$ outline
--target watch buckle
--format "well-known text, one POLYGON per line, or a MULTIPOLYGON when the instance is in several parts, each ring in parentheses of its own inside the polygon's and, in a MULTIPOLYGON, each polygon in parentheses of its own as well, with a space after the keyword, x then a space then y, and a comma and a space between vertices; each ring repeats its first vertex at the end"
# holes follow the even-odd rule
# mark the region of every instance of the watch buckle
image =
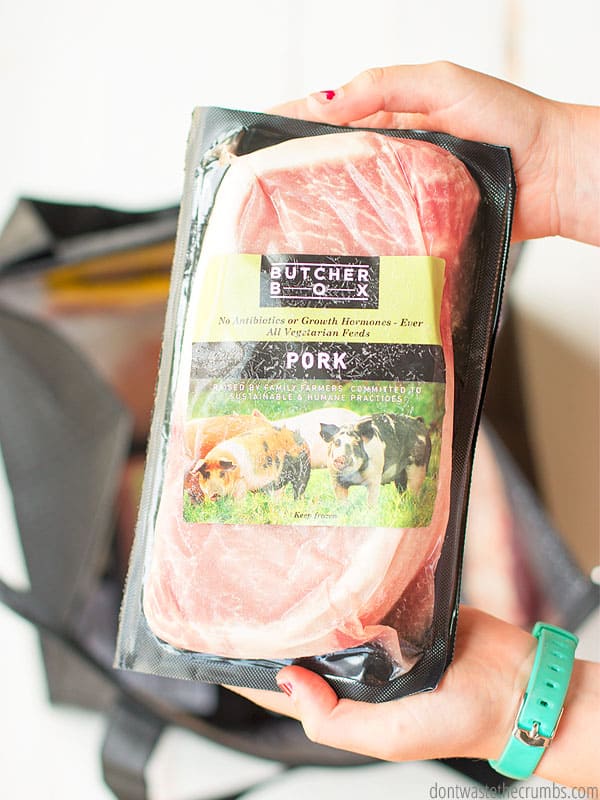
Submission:
POLYGON ((519 727, 518 721, 526 698, 524 693, 522 697, 512 734, 517 740, 528 746, 547 748, 552 741, 554 737, 564 709, 561 710, 555 726, 550 736, 545 736, 539 733, 539 722, 534 721, 532 726, 529 730, 519 727))

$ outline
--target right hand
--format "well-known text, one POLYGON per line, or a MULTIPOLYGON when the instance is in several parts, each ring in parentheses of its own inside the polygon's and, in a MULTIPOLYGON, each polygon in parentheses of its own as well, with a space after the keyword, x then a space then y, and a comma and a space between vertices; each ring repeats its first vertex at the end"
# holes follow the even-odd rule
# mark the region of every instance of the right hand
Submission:
POLYGON ((583 241, 600 244, 598 187, 600 183, 596 145, 600 137, 600 110, 593 107, 571 105, 546 99, 507 82, 447 62, 368 69, 334 92, 318 92, 305 98, 275 107, 273 113, 339 125, 385 128, 412 128, 443 131, 462 138, 510 146, 518 188, 512 239, 516 241, 558 234, 583 241))

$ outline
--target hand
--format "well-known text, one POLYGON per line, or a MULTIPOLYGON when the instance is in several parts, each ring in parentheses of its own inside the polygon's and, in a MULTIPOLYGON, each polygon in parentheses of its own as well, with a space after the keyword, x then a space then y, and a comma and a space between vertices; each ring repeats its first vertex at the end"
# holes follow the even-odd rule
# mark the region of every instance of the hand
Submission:
MULTIPOLYGON (((232 687, 228 688, 271 710, 300 720, 308 737, 318 743, 389 761, 458 757, 497 759, 508 741, 525 687, 530 676, 537 644, 533 636, 517 627, 470 607, 462 606, 459 615, 454 658, 435 691, 419 694, 380 704, 371 704, 338 698, 326 681, 308 670, 293 666, 282 669, 276 677, 282 693, 232 687)), ((594 736, 582 736, 581 731, 597 730, 600 720, 600 664, 576 660, 558 733, 539 765, 536 774, 572 786, 595 785, 600 782, 600 771, 594 736)))
POLYGON ((499 755, 508 739, 520 700, 521 693, 531 671, 536 645, 535 639, 526 632, 470 607, 461 607, 454 659, 436 691, 379 704, 371 704, 338 698, 326 681, 308 670, 298 667, 285 667, 276 678, 283 691, 290 686, 292 695, 229 687, 262 706, 300 720, 308 737, 318 743, 370 756, 393 761, 459 756, 491 758, 499 755))
POLYGON ((506 82, 450 63, 437 62, 425 65, 385 67, 368 70, 335 91, 320 92, 273 109, 278 114, 341 125, 386 128, 413 128, 443 131, 463 138, 510 146, 518 187, 512 241, 558 234, 583 241, 600 244, 600 203, 599 199, 600 171, 596 148, 600 135, 600 109, 556 102, 539 96, 506 82))

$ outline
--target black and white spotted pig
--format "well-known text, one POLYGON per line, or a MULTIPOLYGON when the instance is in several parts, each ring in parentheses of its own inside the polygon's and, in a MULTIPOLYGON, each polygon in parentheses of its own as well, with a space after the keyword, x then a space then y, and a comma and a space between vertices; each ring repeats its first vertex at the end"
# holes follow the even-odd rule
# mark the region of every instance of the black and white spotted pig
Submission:
POLYGON ((186 477, 185 486, 193 502, 213 501, 225 496, 231 496, 236 500, 242 500, 248 492, 261 491, 276 492, 290 482, 296 500, 305 490, 310 476, 310 457, 308 447, 299 435, 286 428, 277 429, 267 423, 260 427, 219 443, 194 464, 186 477))
POLYGON ((407 488, 415 495, 419 493, 425 479, 431 453, 431 439, 423 419, 397 414, 378 413, 360 418, 355 424, 341 426, 321 424, 321 436, 328 445, 328 465, 336 497, 341 500, 347 500, 349 486, 367 486, 367 504, 372 507, 377 503, 381 485, 394 482, 399 492, 404 492, 407 488))

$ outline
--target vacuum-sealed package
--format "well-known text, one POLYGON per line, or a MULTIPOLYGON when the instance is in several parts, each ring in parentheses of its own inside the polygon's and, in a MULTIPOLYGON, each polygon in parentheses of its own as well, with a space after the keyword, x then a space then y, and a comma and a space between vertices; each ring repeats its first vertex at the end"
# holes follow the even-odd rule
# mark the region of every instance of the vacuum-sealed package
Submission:
POLYGON ((317 671, 344 697, 377 702, 435 687, 452 656, 468 490, 475 437, 500 306, 515 190, 509 150, 430 132, 341 128, 265 114, 210 108, 195 111, 188 147, 186 177, 141 505, 121 618, 116 665, 162 675, 274 690, 277 670, 293 662, 317 671))

